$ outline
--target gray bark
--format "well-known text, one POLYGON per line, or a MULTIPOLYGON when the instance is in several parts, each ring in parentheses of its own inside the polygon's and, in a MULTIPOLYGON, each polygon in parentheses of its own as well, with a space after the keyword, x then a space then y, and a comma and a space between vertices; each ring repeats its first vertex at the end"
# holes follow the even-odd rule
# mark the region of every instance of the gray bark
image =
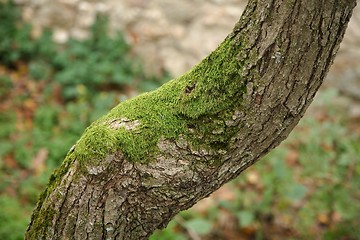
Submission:
POLYGON ((146 94, 133 101, 121 105, 87 129, 83 136, 69 153, 63 164, 53 175, 47 188, 41 196, 28 228, 25 239, 147 239, 155 229, 162 229, 179 211, 189 208, 201 199, 209 195, 225 183, 234 178, 285 139, 304 114, 328 71, 338 49, 356 1, 352 0, 310 0, 306 1, 284 0, 250 0, 241 18, 222 45, 188 73, 164 86, 154 93, 146 94), (149 119, 159 105, 162 109, 157 120, 149 119), (128 142, 133 140, 140 150, 131 151, 134 146, 128 142), (151 103, 149 109, 143 109, 140 103, 151 103), (103 126, 98 135, 94 129, 103 126), (146 139, 155 143, 147 145, 146 139), (176 122, 176 128, 169 126, 176 122), (101 141, 100 135, 106 135, 101 141))

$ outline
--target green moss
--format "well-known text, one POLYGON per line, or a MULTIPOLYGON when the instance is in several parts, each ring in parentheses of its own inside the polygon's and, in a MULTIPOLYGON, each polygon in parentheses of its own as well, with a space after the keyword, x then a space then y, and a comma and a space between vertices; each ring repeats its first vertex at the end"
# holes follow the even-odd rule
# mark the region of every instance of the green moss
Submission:
POLYGON ((96 164, 109 154, 121 150, 130 161, 146 163, 152 160, 158 150, 157 144, 161 138, 173 140, 182 135, 195 147, 211 149, 223 148, 236 130, 225 126, 224 122, 231 117, 235 109, 240 107, 242 98, 246 90, 246 82, 242 80, 241 73, 243 64, 237 57, 242 47, 241 44, 235 44, 233 39, 227 38, 217 49, 189 72, 178 78, 171 81, 155 91, 143 94, 120 104, 103 117, 90 126, 76 145, 75 154, 76 159, 96 164), (125 119, 129 122, 138 121, 138 125, 130 130, 123 127, 111 128, 111 122, 117 119, 125 119))
POLYGON ((46 239, 47 234, 46 233, 47 230, 52 224, 53 219, 56 212, 54 209, 49 207, 50 208, 44 209, 44 208, 39 212, 36 214, 40 214, 41 218, 37 217, 35 219, 37 220, 32 224, 31 229, 31 231, 27 231, 26 234, 25 239, 38 239, 43 238, 41 239, 46 239))
POLYGON ((229 140, 237 130, 233 127, 227 127, 224 122, 232 117, 234 110, 241 108, 241 101, 246 89, 246 83, 241 76, 243 64, 237 56, 242 48, 241 44, 235 44, 231 38, 227 38, 217 49, 189 72, 178 78, 171 81, 155 91, 143 94, 120 104, 109 112, 109 113, 90 125, 76 144, 75 149, 68 154, 62 166, 53 173, 48 186, 41 196, 37 208, 34 212, 33 219, 39 219, 35 216, 41 215, 45 217, 44 221, 36 222, 39 226, 45 221, 50 221, 53 215, 50 209, 41 209, 42 204, 76 160, 79 162, 80 166, 98 166, 106 156, 119 150, 123 152, 129 161, 145 163, 153 160, 158 150, 159 139, 177 140, 180 135, 185 137, 193 149, 200 149, 213 150, 226 149, 229 140), (124 119, 130 124, 135 121, 139 123, 130 128, 120 124, 124 119), (113 126, 114 121, 119 121, 117 126, 113 126))
MULTIPOLYGON (((43 209, 42 204, 76 160, 82 166, 98 166, 106 156, 120 150, 124 153, 129 161, 145 163, 152 161, 157 153, 160 139, 175 140, 183 135, 194 150, 207 150, 211 151, 226 150, 231 137, 237 132, 237 126, 229 127, 224 123, 232 117, 235 110, 241 109, 242 98, 246 90, 246 81, 242 79, 243 67, 248 59, 238 56, 242 48, 242 43, 228 37, 217 49, 189 72, 178 78, 171 81, 155 91, 143 94, 120 104, 104 116, 89 126, 76 144, 75 149, 69 152, 61 167, 56 170, 51 177, 49 185, 40 197, 37 208, 34 212, 32 218, 37 220, 30 233, 28 232, 29 239, 36 235, 37 228, 41 228, 46 221, 51 221, 54 213, 52 208, 43 209), (128 129, 124 122, 131 124, 137 122, 128 129), (38 220, 38 216, 43 216, 42 220, 38 220)), ((216 160, 216 156, 214 161, 208 164, 213 164, 216 160)))
POLYGON ((50 224, 55 213, 55 210, 52 208, 42 208, 42 206, 49 194, 53 192, 54 188, 58 185, 64 175, 72 165, 74 161, 74 152, 70 151, 64 161, 62 165, 57 169, 56 169, 50 177, 49 183, 46 188, 41 194, 38 201, 36 208, 33 213, 31 218, 32 218, 31 222, 36 219, 32 226, 31 231, 27 232, 27 239, 38 239, 34 236, 41 235, 41 231, 38 229, 45 229, 50 224), (39 216, 43 216, 42 217, 39 222, 39 216))
POLYGON ((116 147, 117 139, 115 135, 116 131, 113 130, 108 126, 104 124, 100 124, 95 122, 89 127, 85 131, 82 137, 76 144, 75 150, 76 154, 76 158, 81 164, 85 160, 90 159, 88 160, 95 159, 102 159, 106 157, 109 153, 113 152, 116 147))
POLYGON ((192 118, 196 118, 202 115, 213 115, 226 109, 232 108, 236 102, 238 105, 244 92, 245 86, 241 76, 241 72, 243 64, 238 58, 242 45, 235 45, 234 41, 228 38, 211 54, 206 58, 197 66, 193 70, 181 77, 181 79, 186 79, 190 81, 190 85, 195 85, 194 89, 190 94, 183 94, 180 108, 183 114, 192 118))

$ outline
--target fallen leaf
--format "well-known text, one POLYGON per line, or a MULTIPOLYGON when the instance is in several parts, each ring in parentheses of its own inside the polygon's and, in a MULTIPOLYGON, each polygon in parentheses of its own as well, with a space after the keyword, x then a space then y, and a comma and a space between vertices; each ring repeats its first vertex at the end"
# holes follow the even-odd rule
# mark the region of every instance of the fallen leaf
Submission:
POLYGON ((297 150, 293 149, 289 151, 286 157, 286 161, 289 166, 293 166, 297 165, 299 157, 299 154, 297 150))
POLYGON ((329 225, 330 221, 330 219, 328 215, 329 214, 323 213, 319 213, 317 216, 317 220, 319 224, 325 226, 329 225))
POLYGON ((260 177, 258 172, 254 171, 249 171, 246 175, 246 179, 248 183, 254 185, 258 185, 260 181, 260 177))
POLYGON ((18 165, 15 159, 12 155, 13 154, 7 154, 9 155, 5 155, 4 158, 4 165, 9 168, 11 169, 15 169, 18 168, 18 165))

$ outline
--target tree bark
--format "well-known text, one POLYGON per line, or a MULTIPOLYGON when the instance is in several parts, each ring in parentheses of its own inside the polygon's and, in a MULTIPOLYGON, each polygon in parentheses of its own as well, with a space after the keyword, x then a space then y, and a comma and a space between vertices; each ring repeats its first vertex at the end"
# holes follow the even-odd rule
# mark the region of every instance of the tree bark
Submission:
POLYGON ((46 190, 42 194, 32 217, 24 239, 147 239, 155 229, 162 229, 180 211, 188 208, 217 189, 225 183, 234 178, 285 139, 303 115, 321 84, 337 52, 356 0, 250 0, 242 16, 231 33, 217 49, 189 72, 156 90, 120 104, 103 117, 91 125, 70 151, 61 167, 55 171, 46 190))

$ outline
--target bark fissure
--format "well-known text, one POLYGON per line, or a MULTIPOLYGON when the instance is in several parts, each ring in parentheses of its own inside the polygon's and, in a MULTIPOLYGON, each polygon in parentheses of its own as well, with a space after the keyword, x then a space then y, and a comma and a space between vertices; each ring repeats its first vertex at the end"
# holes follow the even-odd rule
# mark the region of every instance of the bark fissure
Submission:
POLYGON ((25 239, 146 239, 155 229, 162 228, 180 211, 188 208, 239 174, 285 139, 304 114, 327 72, 338 48, 356 0, 325 1, 266 0, 262 1, 251 0, 233 31, 217 49, 189 72, 158 89, 121 104, 89 127, 67 156, 62 167, 55 172, 47 189, 42 195, 34 212, 25 239))

